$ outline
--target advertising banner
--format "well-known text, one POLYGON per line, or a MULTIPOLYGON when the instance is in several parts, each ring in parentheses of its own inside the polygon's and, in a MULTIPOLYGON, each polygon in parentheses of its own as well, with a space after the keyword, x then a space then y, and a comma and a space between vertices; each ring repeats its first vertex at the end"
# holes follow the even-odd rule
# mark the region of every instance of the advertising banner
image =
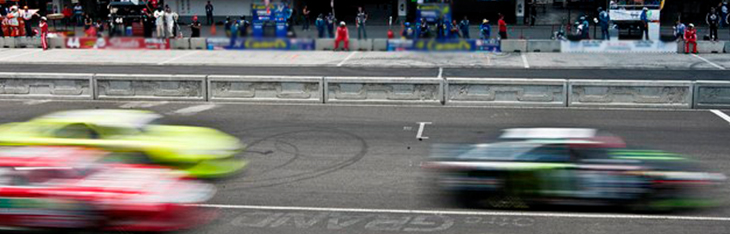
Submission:
POLYGON ((566 53, 582 52, 587 53, 609 53, 632 52, 655 53, 677 53, 677 42, 649 41, 612 41, 590 40, 586 40, 582 41, 561 41, 561 52, 566 53))
POLYGON ((123 37, 107 38, 85 37, 67 37, 65 41, 66 48, 75 49, 146 49, 163 50, 170 49, 169 39, 146 38, 136 37, 123 37))
POLYGON ((387 40, 387 50, 390 51, 482 51, 499 52, 501 51, 499 41, 494 39, 492 40, 471 40, 456 39, 452 40, 387 40))
POLYGON ((210 49, 242 50, 315 50, 315 39, 301 39, 267 38, 239 38, 234 41, 228 38, 208 38, 206 41, 210 49))
MULTIPOLYGON (((627 10, 615 9, 611 9, 609 12, 610 19, 613 21, 640 21, 641 17, 642 10, 627 10)), ((650 21, 660 21, 660 10, 648 10, 647 15, 647 19, 650 21)))

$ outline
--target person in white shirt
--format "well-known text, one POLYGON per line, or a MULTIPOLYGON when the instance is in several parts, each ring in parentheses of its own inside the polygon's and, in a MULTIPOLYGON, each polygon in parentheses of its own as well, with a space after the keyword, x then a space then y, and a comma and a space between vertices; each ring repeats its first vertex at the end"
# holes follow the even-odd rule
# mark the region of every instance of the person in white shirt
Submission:
POLYGON ((164 11, 160 8, 155 11, 153 15, 154 15, 156 28, 156 33, 158 38, 164 38, 165 36, 165 32, 164 15, 165 15, 164 11))
POLYGON ((167 34, 169 38, 173 38, 174 36, 174 13, 168 8, 167 8, 164 15, 165 21, 167 28, 167 34))
POLYGON ((17 6, 11 6, 10 11, 6 16, 8 20, 8 24, 10 28, 10 35, 11 37, 15 37, 19 36, 19 23, 18 19, 20 16, 20 14, 17 6))
POLYGON ((31 13, 33 12, 29 11, 28 6, 24 6, 24 10, 22 14, 22 17, 24 21, 25 29, 25 33, 26 37, 33 37, 34 35, 32 28, 31 19, 32 21, 33 16, 37 16, 39 17, 41 16, 36 13, 31 13))

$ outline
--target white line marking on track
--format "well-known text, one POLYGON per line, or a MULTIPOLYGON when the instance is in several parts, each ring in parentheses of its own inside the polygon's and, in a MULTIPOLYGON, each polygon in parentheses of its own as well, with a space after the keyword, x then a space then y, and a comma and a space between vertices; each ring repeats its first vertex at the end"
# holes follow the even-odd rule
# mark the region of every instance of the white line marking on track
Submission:
POLYGON ((529 64, 525 53, 521 53, 521 57, 524 65, 524 68, 529 69, 530 67, 530 65, 529 64))
POLYGON ((421 210, 377 209, 355 208, 339 208, 317 207, 258 206, 254 205, 233 205, 211 204, 196 204, 190 206, 227 209, 269 210, 302 211, 327 212, 373 213, 410 214, 439 215, 457 215, 480 216, 518 216, 537 217, 560 218, 582 218, 605 219, 635 219, 658 220, 678 220, 701 221, 722 221, 726 222, 730 221, 730 217, 691 216, 646 215, 616 214, 565 213, 551 212, 521 212, 517 211, 513 212, 503 211, 468 211, 446 210, 421 210))
POLYGON ((725 70, 725 68, 724 67, 710 61, 696 54, 693 54, 693 56, 713 66, 721 70, 725 70))
POLYGON ((710 111, 724 120, 730 123, 730 116, 729 116, 723 112, 719 110, 710 110, 710 111))
POLYGON ((197 50, 196 51, 192 51, 175 57, 169 59, 159 63, 156 65, 164 65, 164 64, 172 62, 185 57, 195 54, 201 51, 197 50))
POLYGON ((23 53, 10 55, 11 56, 5 56, 1 58, 0 59, 1 60, 11 60, 9 59, 20 57, 29 55, 41 52, 43 51, 42 49, 39 49, 35 50, 23 53))
POLYGON ((433 124, 430 122, 419 122, 418 121, 419 127, 416 138, 420 140, 425 139, 430 139, 427 137, 422 135, 424 131, 425 125, 429 124, 427 125, 433 124))
POLYGON ((343 60, 338 64, 337 63, 337 67, 341 67, 342 66, 353 56, 358 52, 356 51, 354 51, 351 53, 343 60))
POLYGON ((438 76, 436 77, 440 79, 443 78, 443 68, 441 67, 439 67, 438 76))
POLYGON ((202 105, 198 105, 180 109, 170 113, 170 114, 185 115, 191 115, 208 110, 218 107, 214 104, 204 104, 202 105))

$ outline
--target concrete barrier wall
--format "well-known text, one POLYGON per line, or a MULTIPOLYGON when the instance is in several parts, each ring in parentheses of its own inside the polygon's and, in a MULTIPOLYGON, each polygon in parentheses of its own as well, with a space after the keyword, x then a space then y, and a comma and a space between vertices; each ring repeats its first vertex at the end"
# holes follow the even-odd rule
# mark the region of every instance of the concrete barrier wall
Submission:
POLYGON ((568 107, 615 107, 638 108, 692 108, 692 82, 686 81, 649 81, 593 80, 571 80, 568 87, 569 97, 568 107))
POLYGON ((501 48, 502 52, 527 52, 527 40, 502 40, 501 43, 501 48))
POLYGON ((387 51, 387 39, 373 39, 373 51, 387 51))
POLYGON ((16 48, 42 48, 41 41, 39 37, 34 37, 30 38, 26 37, 17 37, 16 39, 15 37, 16 44, 16 48))
MULTIPOLYGON (((725 48, 726 43, 724 42, 701 41, 700 41, 697 41, 698 45, 697 50, 698 48, 698 53, 704 54, 713 53, 723 53, 726 51, 725 48)), ((683 42, 679 42, 677 46, 677 52, 680 53, 684 53, 685 51, 685 43, 683 42)), ((691 46, 690 49, 690 53, 692 49, 692 47, 691 46)))
POLYGON ((710 108, 730 108, 730 81, 696 81, 694 84, 694 103, 693 107, 697 109, 710 108))
POLYGON ((207 45, 206 38, 189 38, 190 49, 197 50, 205 50, 207 49, 207 45))
POLYGON ((93 99, 92 82, 92 74, 66 74, 34 73, 30 74, 24 73, 0 73, 0 98, 28 98, 51 99, 93 99))
POLYGON ((15 40, 14 38, 8 37, 4 37, 3 40, 3 48, 14 48, 16 47, 15 40))
POLYGON ((446 85, 446 105, 453 105, 501 106, 559 106, 563 107, 567 106, 567 81, 559 79, 495 79, 473 78, 448 78, 446 85))
MULTIPOLYGON (((367 39, 369 40, 359 40, 351 38, 349 42, 349 46, 351 51, 369 51, 373 50, 373 40, 367 39)), ((323 39, 316 39, 315 44, 315 50, 334 50, 334 39, 325 38, 323 39)), ((340 48, 344 48, 344 42, 340 42, 340 48)))
POLYGON ((560 41, 556 40, 528 40, 527 43, 527 47, 526 51, 531 52, 561 52, 561 46, 560 41))
POLYGON ((53 38, 48 38, 49 48, 56 49, 61 49, 66 48, 65 41, 63 38, 55 37, 53 38))
POLYGON ((443 100, 444 80, 439 78, 377 78, 369 77, 365 78, 355 77, 325 77, 324 90, 325 88, 324 97, 325 103, 333 103, 390 104, 432 104, 436 105, 441 104, 443 100))
POLYGON ((0 48, 4 48, 4 38, 2 37, 0 37, 0 48))
POLYGON ((170 39, 170 45, 171 49, 183 50, 187 50, 190 49, 190 38, 182 38, 178 39, 170 39))
POLYGON ((208 78, 208 100, 215 101, 240 101, 263 102, 308 102, 323 103, 323 77, 278 77, 256 76, 230 76, 210 75, 208 78))
POLYGON ((207 99, 206 76, 202 75, 145 75, 123 74, 98 74, 94 76, 94 84, 95 98, 100 99, 127 100, 132 99, 161 100, 183 100, 204 101, 207 99))

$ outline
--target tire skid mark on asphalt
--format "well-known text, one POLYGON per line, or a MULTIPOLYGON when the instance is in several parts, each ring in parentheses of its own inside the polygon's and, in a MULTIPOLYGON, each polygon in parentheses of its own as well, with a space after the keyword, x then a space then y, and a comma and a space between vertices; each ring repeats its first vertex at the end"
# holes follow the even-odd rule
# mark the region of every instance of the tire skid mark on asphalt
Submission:
POLYGON ((167 114, 170 115, 193 115, 198 113, 216 108, 219 105, 213 104, 204 104, 200 105, 197 105, 184 108, 173 111, 167 114))
MULTIPOLYGON (((248 144, 250 148, 267 140, 278 137, 306 132, 312 132, 335 133, 346 135, 352 138, 361 145, 360 150, 353 157, 346 158, 342 161, 326 167, 310 171, 271 178, 251 179, 250 178, 272 171, 271 169, 246 176, 241 182, 225 184, 223 186, 225 190, 234 190, 272 187, 315 178, 338 171, 359 161, 365 156, 368 150, 368 144, 363 138, 351 133, 337 129, 318 127, 309 127, 303 130, 284 132, 265 137, 248 144)), ((282 165, 274 166, 278 169, 288 165, 301 156, 306 155, 296 150, 293 152, 284 152, 287 153, 296 153, 294 159, 289 160, 282 165)), ((293 127, 302 128, 301 126, 291 126, 289 127, 272 127, 275 128, 284 129, 293 127)), ((272 131, 272 128, 256 128, 256 129, 272 131)))

